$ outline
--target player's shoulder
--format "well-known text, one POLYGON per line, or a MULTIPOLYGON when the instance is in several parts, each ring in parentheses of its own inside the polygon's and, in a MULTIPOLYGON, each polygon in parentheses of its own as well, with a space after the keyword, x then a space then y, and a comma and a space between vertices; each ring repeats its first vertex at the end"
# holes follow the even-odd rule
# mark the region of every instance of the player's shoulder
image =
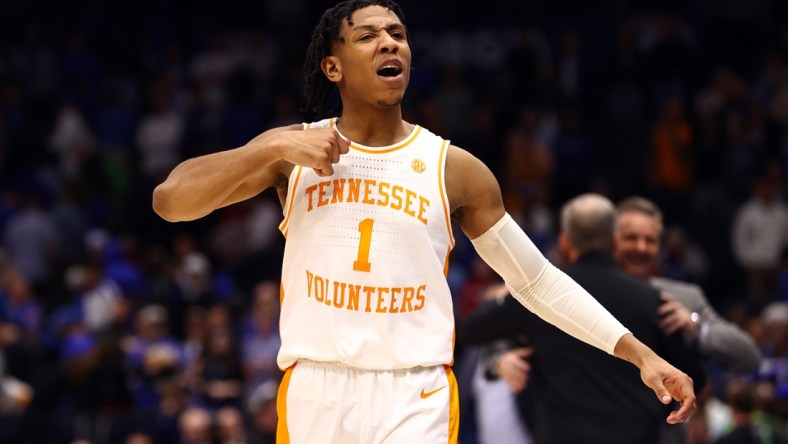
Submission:
POLYGON ((450 162, 455 163, 462 167, 468 167, 472 168, 485 167, 483 163, 475 156, 467 150, 454 144, 449 143, 447 151, 447 164, 450 162))
POLYGON ((449 144, 446 156, 446 177, 447 181, 456 180, 465 185, 474 187, 476 182, 482 181, 484 182, 495 181, 493 174, 484 163, 468 151, 456 145, 449 144))

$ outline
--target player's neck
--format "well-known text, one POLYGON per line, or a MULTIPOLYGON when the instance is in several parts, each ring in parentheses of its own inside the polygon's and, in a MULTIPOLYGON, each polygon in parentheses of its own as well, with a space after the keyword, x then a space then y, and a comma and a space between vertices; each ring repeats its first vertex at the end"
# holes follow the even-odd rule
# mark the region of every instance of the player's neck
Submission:
POLYGON ((394 144, 406 138, 412 130, 413 125, 402 120, 401 110, 398 108, 385 111, 361 113, 344 111, 338 121, 338 129, 344 136, 357 143, 368 146, 386 146, 394 144))

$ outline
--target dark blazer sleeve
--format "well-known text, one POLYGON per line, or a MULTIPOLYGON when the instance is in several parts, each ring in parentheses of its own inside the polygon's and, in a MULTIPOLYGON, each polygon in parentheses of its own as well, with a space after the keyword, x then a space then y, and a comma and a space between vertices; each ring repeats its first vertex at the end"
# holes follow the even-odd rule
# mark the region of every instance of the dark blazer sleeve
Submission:
POLYGON ((693 347, 687 344, 681 331, 668 336, 664 335, 660 338, 663 343, 661 348, 662 354, 662 358, 680 370, 686 373, 693 381, 693 385, 696 395, 701 392, 707 381, 708 374, 705 370, 703 359, 699 352, 693 347))
POLYGON ((500 302, 493 300, 485 302, 457 323, 457 343, 464 345, 484 345, 497 339, 508 338, 525 333, 525 319, 528 314, 528 310, 509 294, 500 302))

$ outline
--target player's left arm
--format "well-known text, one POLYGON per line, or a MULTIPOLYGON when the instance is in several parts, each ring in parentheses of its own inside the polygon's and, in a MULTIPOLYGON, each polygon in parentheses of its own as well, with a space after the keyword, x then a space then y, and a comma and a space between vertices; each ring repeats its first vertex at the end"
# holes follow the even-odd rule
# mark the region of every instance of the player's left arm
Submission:
POLYGON ((523 231, 505 211, 499 186, 493 174, 484 164, 469 153, 452 145, 447 154, 445 180, 452 216, 471 240, 477 252, 503 279, 514 297, 527 308, 548 322, 576 338, 638 366, 644 383, 654 390, 661 401, 667 403, 672 398, 681 402, 681 409, 670 414, 667 422, 679 422, 688 418, 695 409, 695 398, 692 381, 686 374, 672 366, 639 341, 583 288, 548 261, 523 231))
POLYGON ((525 233, 504 209, 500 189, 494 175, 484 164, 469 153, 452 145, 449 150, 446 163, 446 187, 453 218, 471 240, 479 256, 501 276, 515 299, 538 316, 569 334, 612 355, 616 344, 628 330, 579 285, 547 260, 525 233))
POLYGON ((466 151, 451 144, 447 153, 445 173, 446 188, 453 220, 460 224, 463 231, 471 240, 485 232, 504 216, 505 210, 500 188, 496 178, 483 162, 466 151))

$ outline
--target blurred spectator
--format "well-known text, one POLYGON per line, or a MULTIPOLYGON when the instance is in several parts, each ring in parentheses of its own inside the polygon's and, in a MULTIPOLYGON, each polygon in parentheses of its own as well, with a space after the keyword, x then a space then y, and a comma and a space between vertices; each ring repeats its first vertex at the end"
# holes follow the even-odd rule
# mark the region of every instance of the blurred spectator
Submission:
POLYGON ((432 100, 446 125, 446 137, 458 140, 464 140, 468 135, 471 125, 472 108, 475 101, 474 92, 469 83, 463 77, 463 70, 456 66, 444 66, 441 70, 441 80, 438 88, 433 94, 432 100))
POLYGON ((79 176, 85 170, 85 165, 95 153, 96 147, 96 141, 87 123, 79 111, 73 104, 67 102, 62 104, 52 133, 50 137, 50 148, 59 156, 61 173, 68 179, 79 176))
POLYGON ((732 197, 737 201, 744 199, 748 196, 751 182, 763 160, 766 154, 762 133, 764 128, 756 126, 761 123, 759 119, 753 119, 753 112, 749 116, 745 114, 747 109, 754 109, 751 107, 729 113, 724 124, 726 133, 723 156, 723 172, 726 179, 726 186, 732 197))
POLYGON ((130 374, 129 387, 133 395, 135 407, 142 413, 147 412, 153 412, 159 405, 162 395, 160 388, 162 383, 171 380, 177 380, 183 368, 184 360, 182 343, 168 335, 168 315, 166 309, 159 305, 146 305, 140 309, 136 316, 136 333, 125 340, 124 347, 126 354, 126 361, 130 374))
POLYGON ((215 413, 224 407, 241 407, 243 392, 243 373, 235 339, 227 329, 215 329, 207 336, 202 355, 198 361, 197 368, 196 394, 198 395, 199 405, 211 412, 215 413))
POLYGON ((90 331, 97 331, 107 328, 112 324, 121 320, 125 315, 126 306, 123 293, 118 285, 112 280, 104 276, 103 270, 99 264, 89 263, 80 265, 73 265, 65 273, 66 284, 74 295, 76 301, 80 306, 84 324, 90 331))
POLYGON ((732 409, 732 420, 731 429, 723 436, 714 442, 716 444, 783 444, 788 443, 788 439, 785 428, 765 421, 761 413, 755 385, 742 381, 733 381, 727 388, 726 398, 732 409))
POLYGON ((660 118, 653 126, 651 134, 651 152, 653 167, 651 174, 651 185, 659 197, 658 202, 667 214, 682 214, 688 210, 686 197, 693 182, 693 156, 694 132, 684 113, 683 103, 678 97, 670 97, 663 103, 660 118))
POLYGON ((44 206, 43 196, 37 191, 28 190, 21 195, 23 204, 18 212, 9 218, 3 234, 3 244, 8 252, 9 258, 14 265, 33 287, 35 291, 43 290, 51 281, 58 254, 58 234, 54 219, 49 211, 44 206))
POLYGON ((43 308, 34 295, 30 286, 24 277, 16 271, 12 270, 0 277, 0 322, 10 323, 18 328, 20 335, 28 341, 38 343, 43 332, 43 308))
POLYGON ((152 437, 145 433, 140 432, 136 432, 131 434, 126 437, 125 444, 154 444, 152 437))
POLYGON ((276 363, 277 354, 281 345, 278 328, 279 302, 279 284, 273 281, 263 281, 253 288, 251 312, 242 320, 241 329, 240 344, 246 387, 246 394, 250 393, 261 384, 279 377, 280 373, 276 363))
POLYGON ((554 170, 554 159, 549 147, 542 144, 537 140, 535 132, 538 117, 533 115, 534 111, 525 105, 520 111, 518 125, 509 130, 504 141, 504 168, 502 186, 504 195, 527 196, 532 200, 534 195, 538 200, 551 197, 550 180, 554 170))
POLYGON ((85 234, 89 228, 89 219, 83 207, 85 203, 85 192, 82 188, 83 181, 67 181, 57 193, 57 198, 52 208, 52 217, 58 232, 59 258, 58 269, 78 261, 82 258, 85 234))
POLYGON ((779 300, 788 301, 788 247, 785 247, 781 254, 780 269, 778 277, 779 280, 778 285, 779 286, 778 290, 779 300))
POLYGON ((150 108, 148 113, 140 120, 135 137, 137 149, 140 155, 141 171, 147 178, 156 179, 170 170, 181 158, 180 148, 185 129, 182 117, 175 111, 173 100, 173 85, 164 78, 160 78, 155 80, 149 91, 150 108))
MULTIPOLYGON (((765 307, 757 321, 761 323, 763 329, 760 344, 764 354, 764 359, 757 375, 773 384, 775 388, 775 393, 779 393, 783 400, 788 399, 788 301, 775 301, 765 307)), ((779 412, 788 419, 788 411, 779 412)))
POLYGON ((193 252, 185 255, 175 271, 175 282, 180 292, 179 296, 185 304, 190 305, 195 304, 205 306, 209 305, 217 300, 212 292, 213 286, 210 261, 204 254, 197 252, 193 252))
POLYGON ((561 112, 561 128, 552 146, 554 168, 551 185, 553 203, 563 202, 589 189, 590 185, 596 174, 595 163, 591 142, 584 126, 583 116, 579 109, 570 107, 561 112))
POLYGON ((213 444, 213 428, 212 419, 209 413, 205 410, 195 407, 191 407, 182 412, 179 419, 180 444, 213 444))
MULTIPOLYGON (((31 387, 27 384, 9 375, 6 370, 5 357, 0 348, 0 417, 18 416, 22 414, 27 406, 31 401, 34 394, 31 387)), ((4 423, 0 433, 6 432, 4 423)))
POLYGON ((734 219, 732 237, 734 252, 738 261, 747 272, 747 285, 750 302, 757 308, 762 307, 777 296, 778 273, 780 268, 782 251, 788 244, 788 208, 782 195, 783 186, 782 169, 773 165, 753 181, 752 196, 738 208, 734 219))
POLYGON ((277 393, 279 384, 278 381, 270 380, 256 387, 249 397, 248 404, 248 409, 251 416, 252 430, 250 437, 250 444, 276 444, 277 415, 276 404, 277 393))
POLYGON ((704 284, 708 268, 707 259, 703 250, 693 242, 683 227, 678 225, 673 225, 665 229, 664 238, 664 248, 661 249, 658 268, 661 275, 667 278, 699 284, 704 284))
POLYGON ((38 101, 47 99, 53 92, 58 79, 57 62, 53 49, 45 34, 45 25, 38 21, 31 20, 23 24, 22 39, 11 49, 9 59, 13 69, 25 83, 25 88, 30 94, 32 99, 38 101))
POLYGON ((249 441, 247 440, 246 425, 240 409, 236 407, 223 407, 215 414, 216 430, 216 438, 219 443, 224 444, 245 444, 249 441))

